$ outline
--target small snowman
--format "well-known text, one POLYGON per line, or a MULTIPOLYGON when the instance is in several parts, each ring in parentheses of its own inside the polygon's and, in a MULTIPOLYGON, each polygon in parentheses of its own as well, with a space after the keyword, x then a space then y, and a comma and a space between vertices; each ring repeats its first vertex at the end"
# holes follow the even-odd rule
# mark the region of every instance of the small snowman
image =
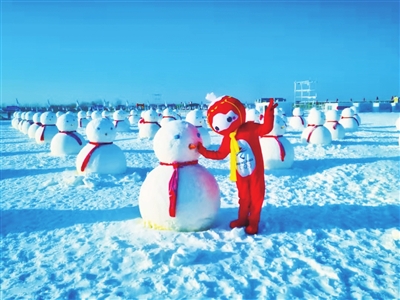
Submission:
POLYGON ((251 109, 246 109, 246 122, 249 121, 255 122, 256 123, 260 123, 261 117, 261 113, 257 110, 254 108, 249 108, 251 109))
POLYGON ((42 125, 36 130, 35 135, 35 139, 38 144, 50 143, 52 139, 58 132, 56 125, 57 118, 55 113, 51 111, 47 111, 43 113, 42 113, 40 117, 40 122, 42 125))
POLYGON ((343 109, 341 115, 340 123, 344 128, 346 132, 353 132, 358 130, 359 125, 358 121, 354 116, 354 112, 351 108, 347 107, 348 108, 343 109))
POLYGON ((198 231, 210 229, 215 220, 220 207, 220 191, 214 176, 205 168, 198 163, 199 154, 197 150, 197 145, 201 140, 201 136, 195 126, 185 121, 177 120, 166 123, 156 134, 154 138, 154 149, 156 157, 160 160, 160 164, 148 174, 141 187, 139 197, 139 209, 145 225, 152 228, 179 231, 198 231))
POLYGON ((111 115, 111 112, 106 109, 101 112, 102 118, 106 118, 109 119, 111 115))
POLYGON ((23 125, 26 121, 25 116, 27 112, 22 112, 20 118, 17 128, 18 130, 22 132, 22 129, 23 125))
MULTIPOLYGON (((287 117, 285 111, 280 107, 276 107, 274 111, 274 115, 276 116, 276 115, 280 116, 283 120, 286 126, 287 122, 287 117)), ((286 132, 286 128, 285 126, 285 130, 286 132)))
POLYGON ((196 109, 188 112, 186 116, 186 121, 190 123, 195 126, 198 130, 201 136, 203 143, 204 147, 208 147, 211 143, 211 138, 208 130, 204 126, 204 120, 203 113, 200 109, 196 109))
POLYGON ((102 118, 102 112, 98 110, 96 110, 91 113, 91 118, 93 119, 97 119, 102 118))
POLYGON ((89 122, 89 120, 87 118, 87 113, 84 111, 79 111, 77 115, 78 117, 78 128, 86 128, 86 127, 89 122))
POLYGON ((307 143, 321 145, 327 145, 332 143, 332 137, 330 131, 323 125, 325 122, 325 115, 319 110, 316 109, 311 111, 310 112, 307 119, 308 126, 304 129, 301 136, 301 140, 303 143, 307 143))
POLYGON ((138 120, 139 122, 138 112, 135 110, 131 110, 129 115, 128 118, 128 119, 130 126, 137 126, 138 120))
POLYGON ((357 107, 353 105, 353 106, 350 107, 350 108, 353 112, 353 117, 357 119, 359 125, 361 125, 361 119, 359 115, 358 114, 358 107, 357 107))
POLYGON ((18 126, 21 120, 22 111, 21 113, 21 111, 17 111, 16 113, 15 111, 15 114, 11 124, 13 128, 18 130, 18 126))
POLYGON ((159 123, 157 122, 158 118, 158 114, 157 113, 154 109, 149 109, 151 110, 144 111, 142 114, 142 118, 139 122, 139 131, 138 135, 140 139, 153 139, 155 135, 160 128, 161 127, 159 123))
POLYGON ((66 113, 57 118, 56 125, 59 131, 52 139, 50 145, 50 150, 52 155, 61 157, 68 155, 74 155, 79 153, 86 143, 82 135, 76 132, 78 126, 78 122, 77 118, 74 114, 70 114, 66 113))
POLYGON ((343 126, 339 123, 340 115, 339 111, 335 110, 329 110, 325 113, 326 121, 324 125, 330 132, 332 137, 333 141, 342 140, 345 136, 345 130, 343 126))
POLYGON ((271 132, 267 135, 261 137, 260 141, 265 169, 269 170, 274 169, 285 169, 289 168, 293 165, 294 157, 294 147, 287 138, 283 136, 286 126, 284 120, 279 116, 275 114, 274 121, 274 126, 271 132))
POLYGON ((130 131, 130 125, 126 117, 127 117, 127 113, 123 110, 116 110, 113 114, 114 125, 117 132, 126 132, 130 131))
POLYGON ((76 160, 76 166, 78 174, 87 174, 91 173, 104 174, 121 174, 126 171, 127 165, 125 156, 121 149, 116 145, 113 142, 116 136, 116 130, 111 120, 104 118, 91 120, 86 128, 86 134, 89 141, 78 154, 76 160))
POLYGON ((29 138, 34 139, 35 139, 35 134, 37 129, 42 125, 40 122, 40 117, 42 113, 40 112, 35 112, 32 118, 33 124, 31 124, 28 130, 28 134, 29 138))
POLYGON ((304 118, 304 114, 303 110, 299 107, 295 107, 297 108, 294 108, 292 113, 293 115, 289 120, 289 124, 290 128, 294 131, 303 131, 306 126, 306 123, 304 118))
POLYGON ((28 135, 28 133, 30 126, 34 123, 33 119, 33 115, 36 113, 33 111, 28 111, 25 115, 25 121, 22 125, 21 128, 22 133, 28 135))
POLYGON ((170 108, 167 108, 163 110, 162 114, 162 118, 160 122, 160 126, 162 127, 163 126, 167 123, 174 120, 178 120, 178 117, 175 111, 170 108))
POLYGON ((89 122, 93 119, 91 117, 92 111, 90 110, 89 109, 86 113, 86 118, 88 121, 89 122))

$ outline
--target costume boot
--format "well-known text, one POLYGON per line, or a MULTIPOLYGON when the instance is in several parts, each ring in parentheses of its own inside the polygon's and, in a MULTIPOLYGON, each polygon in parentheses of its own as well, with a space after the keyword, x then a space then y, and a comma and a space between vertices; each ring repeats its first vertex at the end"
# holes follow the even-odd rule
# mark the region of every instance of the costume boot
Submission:
POLYGON ((234 220, 230 222, 230 228, 243 227, 247 226, 249 224, 248 217, 249 210, 248 206, 241 204, 240 206, 239 204, 238 219, 236 220, 234 220))

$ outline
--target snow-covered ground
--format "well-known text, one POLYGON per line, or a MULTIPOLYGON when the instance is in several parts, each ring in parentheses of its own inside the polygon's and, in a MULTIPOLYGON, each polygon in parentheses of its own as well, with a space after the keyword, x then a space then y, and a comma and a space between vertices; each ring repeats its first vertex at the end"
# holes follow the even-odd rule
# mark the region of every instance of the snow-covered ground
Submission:
MULTIPOLYGON (((150 229, 143 226, 138 207, 139 190, 147 173, 159 163, 153 151, 152 141, 139 141, 137 126, 128 133, 118 133, 115 143, 122 149, 127 158, 128 170, 121 176, 77 176, 75 172, 75 156, 60 158, 50 156, 49 145, 39 145, 20 132, 12 128, 9 121, 0 121, 1 144, 1 299, 166 299, 170 298, 257 299, 399 299, 400 265, 399 143, 395 123, 399 113, 361 113, 362 124, 359 131, 346 134, 345 140, 326 146, 300 144, 300 133, 289 132, 285 135, 295 147, 295 161, 291 169, 264 171, 267 188, 259 235, 247 236, 242 229, 230 230, 228 223, 237 217, 237 189, 229 179, 228 160, 216 161, 200 158, 199 162, 215 176, 221 191, 221 208, 215 225, 208 231, 183 233, 150 229)), ((212 148, 221 141, 219 136, 211 134, 212 148)))

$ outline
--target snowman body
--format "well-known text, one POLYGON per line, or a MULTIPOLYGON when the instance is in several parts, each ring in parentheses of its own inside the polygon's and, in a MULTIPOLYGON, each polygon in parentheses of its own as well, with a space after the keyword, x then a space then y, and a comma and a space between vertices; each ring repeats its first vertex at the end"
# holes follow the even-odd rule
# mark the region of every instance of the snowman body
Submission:
POLYGON ((345 136, 345 130, 343 126, 339 123, 340 115, 340 113, 336 110, 330 110, 325 113, 326 119, 324 126, 330 131, 331 135, 333 141, 342 140, 345 136))
POLYGON ((354 111, 350 108, 344 108, 341 114, 340 123, 344 128, 346 132, 354 132, 358 130, 359 125, 358 121, 354 116, 354 111))
POLYGON ((307 143, 319 145, 327 145, 332 143, 332 137, 330 131, 323 125, 325 122, 325 115, 320 111, 316 109, 310 111, 307 120, 308 125, 303 131, 301 136, 301 140, 303 143, 307 143))
POLYGON ((40 122, 40 117, 42 113, 41 112, 37 112, 32 116, 33 124, 31 124, 28 130, 28 134, 29 138, 34 139, 35 139, 35 135, 36 131, 42 124, 40 122))
POLYGON ((204 127, 205 123, 202 110, 196 109, 188 112, 186 116, 186 121, 190 123, 196 127, 201 135, 203 146, 207 148, 211 143, 211 138, 208 129, 204 127))
POLYGON ((157 113, 154 109, 150 109, 150 110, 145 111, 142 113, 142 117, 140 121, 139 122, 139 131, 138 135, 140 139, 148 139, 152 140, 160 128, 161 127, 159 123, 157 122, 158 118, 158 114, 157 113))
POLYGON ((89 141, 79 152, 76 159, 76 166, 78 174, 88 174, 92 173, 103 174, 111 174, 113 175, 125 173, 127 166, 126 159, 124 153, 118 146, 113 143, 116 135, 116 131, 113 123, 108 119, 102 118, 90 121, 86 129, 86 134, 89 141))
POLYGON ((50 150, 52 155, 60 157, 70 155, 75 155, 79 153, 86 143, 82 135, 77 132, 76 131, 78 127, 78 122, 77 117, 73 114, 68 114, 68 113, 61 116, 57 119, 56 125, 59 131, 52 139, 50 145, 50 150))
POLYGON ((126 117, 128 116, 124 110, 118 110, 113 113, 113 117, 114 121, 113 123, 117 132, 126 132, 130 131, 130 125, 126 117))
POLYGON ((274 169, 284 169, 291 168, 293 164, 294 158, 294 147, 287 138, 283 136, 286 126, 284 121, 280 116, 275 115, 274 122, 274 126, 271 132, 267 135, 260 137, 260 143, 263 157, 264 165, 265 169, 269 170, 274 169))
POLYGON ((139 198, 139 209, 145 225, 153 228, 180 231, 198 231, 210 229, 217 216, 220 206, 220 191, 214 176, 205 168, 198 164, 199 154, 197 150, 197 144, 201 141, 201 137, 195 126, 185 121, 178 120, 169 122, 156 133, 154 140, 154 151, 161 163, 148 174, 141 187, 139 198))
POLYGON ((306 126, 306 122, 304 116, 303 110, 299 107, 295 107, 297 108, 294 108, 292 113, 293 115, 289 120, 289 127, 294 131, 303 131, 306 126))
POLYGON ((45 111, 47 112, 42 113, 40 117, 40 122, 42 125, 36 130, 35 135, 35 139, 38 144, 41 144, 50 143, 53 137, 58 133, 58 129, 56 125, 57 118, 55 113, 50 111, 45 111))

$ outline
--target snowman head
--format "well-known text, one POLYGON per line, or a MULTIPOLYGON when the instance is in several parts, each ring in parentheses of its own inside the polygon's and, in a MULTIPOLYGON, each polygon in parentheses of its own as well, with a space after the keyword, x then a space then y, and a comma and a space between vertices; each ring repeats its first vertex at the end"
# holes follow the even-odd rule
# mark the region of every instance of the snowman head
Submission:
POLYGON ((292 116, 303 116, 303 110, 299 107, 295 107, 293 110, 292 114, 294 115, 292 116))
POLYGON ((196 160, 200 157, 197 148, 198 143, 202 141, 200 134, 195 126, 183 120, 175 120, 165 124, 165 125, 158 130, 154 138, 153 144, 156 157, 162 162, 166 163, 181 162, 186 162, 196 160))
POLYGON ((102 114, 101 112, 96 110, 95 112, 94 110, 91 114, 91 118, 93 119, 102 118, 102 114))
POLYGON ((125 119, 127 115, 127 113, 123 110, 116 110, 113 114, 113 119, 119 121, 121 121, 125 119))
POLYGON ((101 114, 102 118, 108 118, 110 116, 110 112, 107 110, 103 110, 101 114))
POLYGON ((275 115, 274 118, 274 125, 272 130, 269 134, 269 135, 273 135, 277 136, 282 135, 286 132, 286 125, 284 119, 278 115, 275 115))
POLYGON ((341 116, 347 118, 353 117, 354 113, 352 109, 348 107, 349 108, 344 108, 342 111, 341 116))
POLYGON ((186 121, 190 123, 195 126, 203 126, 204 119, 203 117, 203 113, 201 110, 197 109, 193 110, 191 110, 186 116, 186 121))
POLYGON ((79 119, 86 118, 86 112, 84 111, 79 111, 78 114, 77 113, 79 119))
POLYGON ((325 122, 325 116, 323 112, 316 109, 314 110, 310 110, 310 114, 308 116, 308 120, 307 118, 308 124, 313 125, 323 125, 325 122))
POLYGON ((217 133, 225 136, 237 130, 239 126, 245 122, 246 118, 246 113, 244 105, 237 99, 230 96, 224 96, 217 99, 209 106, 207 113, 207 120, 211 129, 217 133))
POLYGON ((45 111, 40 117, 40 122, 44 125, 55 125, 56 123, 57 118, 55 113, 51 111, 45 111))
POLYGON ((34 121, 32 122, 39 123, 40 123, 40 117, 42 113, 40 112, 36 112, 33 116, 32 120, 34 121))
POLYGON ((36 113, 32 111, 30 111, 25 114, 25 119, 29 121, 32 121, 33 119, 33 115, 36 113))
POLYGON ((58 118, 57 119, 56 125, 59 131, 76 131, 78 124, 76 116, 73 114, 66 114, 62 115, 58 118))
POLYGON ((147 122, 157 122, 158 120, 158 113, 153 109, 149 109, 151 110, 144 111, 142 114, 143 119, 147 122))
POLYGON ((135 110, 131 110, 130 113, 131 116, 137 116, 137 111, 135 110))
POLYGON ((325 114, 327 122, 328 121, 338 121, 340 117, 340 115, 338 111, 336 110, 327 110, 325 114))
POLYGON ((109 119, 103 118, 99 118, 101 119, 94 119, 89 122, 86 128, 86 133, 87 137, 90 142, 101 143, 106 143, 113 142, 116 136, 116 131, 113 123, 109 119))

